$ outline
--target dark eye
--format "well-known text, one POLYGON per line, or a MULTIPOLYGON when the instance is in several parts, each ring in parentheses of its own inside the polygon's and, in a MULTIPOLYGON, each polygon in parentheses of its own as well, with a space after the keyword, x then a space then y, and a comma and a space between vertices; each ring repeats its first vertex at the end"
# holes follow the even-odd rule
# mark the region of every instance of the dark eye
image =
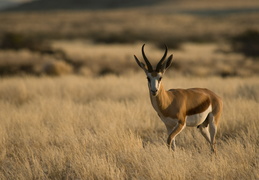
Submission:
POLYGON ((147 78, 148 82, 150 82, 150 78, 148 76, 147 78))
POLYGON ((162 79, 162 77, 160 77, 158 81, 160 82, 162 79))

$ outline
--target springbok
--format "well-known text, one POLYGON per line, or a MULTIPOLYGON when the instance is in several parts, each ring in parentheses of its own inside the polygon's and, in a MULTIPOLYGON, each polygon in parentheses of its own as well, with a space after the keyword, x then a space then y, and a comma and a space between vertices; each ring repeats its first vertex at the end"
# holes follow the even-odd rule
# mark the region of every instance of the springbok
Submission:
POLYGON ((147 78, 150 95, 151 102, 153 107, 158 114, 158 115, 164 123, 167 129, 168 135, 167 144, 169 148, 175 150, 176 147, 175 142, 175 138, 186 126, 199 128, 201 133, 210 144, 212 152, 216 152, 215 145, 215 139, 217 128, 223 107, 222 99, 213 92, 207 89, 202 88, 180 89, 171 89, 166 91, 164 88, 161 80, 165 72, 169 67, 171 65, 173 56, 172 53, 166 60, 168 48, 165 44, 165 52, 162 58, 158 63, 155 70, 146 56, 144 52, 145 43, 142 47, 142 54, 146 65, 142 62, 134 55, 136 61, 140 68, 142 68, 146 74, 147 78))

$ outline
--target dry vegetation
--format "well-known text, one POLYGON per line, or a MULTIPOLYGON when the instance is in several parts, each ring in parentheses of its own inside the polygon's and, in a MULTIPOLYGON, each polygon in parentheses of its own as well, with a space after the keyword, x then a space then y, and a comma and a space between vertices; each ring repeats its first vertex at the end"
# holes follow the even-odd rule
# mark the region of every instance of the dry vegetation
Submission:
POLYGON ((205 179, 259 179, 259 110, 259 58, 255 56, 251 57, 237 50, 240 46, 233 50, 230 42, 244 32, 252 29, 255 34, 259 32, 259 13, 226 13, 236 8, 259 8, 258 1, 220 1, 206 3, 202 1, 175 2, 177 6, 172 5, 111 11, 82 11, 72 12, 66 11, 38 12, 0 13, 0 168, 0 179, 205 179), (166 144, 166 129, 151 106, 145 76, 134 62, 133 55, 141 56, 141 44, 146 43, 146 54, 153 63, 160 59, 163 53, 163 43, 167 44, 174 55, 173 65, 163 79, 166 88, 206 87, 212 90, 222 97, 224 104, 224 110, 217 136, 217 156, 211 154, 209 146, 196 128, 187 128, 176 138, 177 148, 176 152, 168 151, 166 144), (203 9, 216 11, 224 10, 226 14, 216 15, 207 14, 203 9))
MULTIPOLYGON (((139 47, 143 42, 154 45, 153 50, 158 52, 165 42, 175 53, 175 68, 179 73, 202 76, 206 75, 235 76, 239 76, 248 77, 258 75, 259 63, 258 57, 247 57, 239 52, 234 52, 231 46, 231 39, 249 30, 259 32, 259 15, 258 11, 253 11, 249 13, 227 13, 237 9, 259 8, 259 2, 250 0, 245 2, 236 0, 235 3, 219 1, 209 4, 204 1, 194 2, 179 2, 165 6, 162 5, 157 7, 129 9, 109 11, 78 11, 74 12, 64 11, 38 12, 4 12, 0 13, 0 48, 1 42, 14 42, 5 44, 9 48, 0 50, 0 61, 4 62, 8 61, 8 66, 4 66, 0 63, 0 74, 5 75, 26 73, 40 75, 48 73, 45 68, 46 64, 56 64, 52 61, 61 60, 71 66, 72 71, 65 71, 64 74, 74 72, 78 74, 86 74, 94 76, 104 75, 109 73, 118 74, 134 70, 135 65, 132 59, 132 54, 139 51, 139 47), (210 14, 208 10, 212 10, 219 13, 218 15, 210 14), (211 66, 216 66, 218 70, 211 72, 211 66), (188 69, 190 63, 194 68, 188 69), (10 68, 10 66, 16 66, 16 69, 10 68), (189 42, 195 43, 190 47, 189 42), (116 60, 116 66, 113 64, 116 60)), ((53 74, 63 74, 61 71, 53 74)), ((255 40, 252 36, 251 41, 255 40)))
POLYGON ((76 76, 65 76, 57 78, 49 78, 45 77, 39 78, 30 77, 22 78, 15 77, 2 79, 0 83, 0 134, 0 179, 258 179, 259 158, 258 153, 259 140, 258 131, 259 123, 258 119, 259 87, 258 78, 241 79, 237 78, 222 79, 218 78, 204 78, 166 77, 164 82, 167 87, 181 87, 185 88, 197 86, 211 88, 224 99, 224 112, 217 137, 218 156, 211 155, 209 147, 196 128, 186 128, 177 138, 177 152, 169 152, 165 143, 166 137, 166 129, 150 105, 144 74, 138 74, 121 77, 109 76, 97 78, 87 78, 76 76))

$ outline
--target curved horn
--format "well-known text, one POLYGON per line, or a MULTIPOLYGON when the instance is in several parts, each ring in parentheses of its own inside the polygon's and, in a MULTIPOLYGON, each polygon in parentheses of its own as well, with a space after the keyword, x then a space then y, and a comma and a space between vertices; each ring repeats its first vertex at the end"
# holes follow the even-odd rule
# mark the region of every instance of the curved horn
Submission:
POLYGON ((145 44, 143 44, 142 49, 142 54, 148 68, 148 71, 152 72, 153 70, 153 68, 146 56, 144 52, 144 48, 145 44))
POLYGON ((161 69, 163 62, 164 62, 167 55, 167 53, 168 49, 166 45, 164 45, 165 47, 165 52, 162 58, 159 62, 156 67, 156 71, 159 71, 161 69))

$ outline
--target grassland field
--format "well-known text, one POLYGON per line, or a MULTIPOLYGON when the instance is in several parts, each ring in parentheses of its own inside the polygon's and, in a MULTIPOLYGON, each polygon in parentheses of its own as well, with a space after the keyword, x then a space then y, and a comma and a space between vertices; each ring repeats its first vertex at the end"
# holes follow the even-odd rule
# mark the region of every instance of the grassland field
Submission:
POLYGON ((150 103, 146 81, 144 74, 139 74, 120 77, 114 75, 95 78, 90 78, 78 76, 64 76, 55 78, 43 77, 39 78, 33 77, 14 77, 1 79, 0 92, 0 126, 1 130, 0 147, 0 179, 7 179, 259 179, 258 170, 259 166, 258 147, 259 143, 258 130, 259 125, 258 117, 259 87, 258 78, 230 78, 224 79, 217 77, 204 78, 178 77, 168 76, 163 80, 166 87, 174 88, 205 87, 211 89, 221 96, 224 102, 224 111, 217 134, 217 156, 211 154, 209 146, 196 128, 187 128, 176 138, 177 148, 175 152, 169 151, 166 145, 166 128, 153 109, 150 103))
POLYGON ((232 49, 230 38, 247 30, 252 29, 259 32, 259 12, 216 15, 197 15, 185 13, 207 9, 212 10, 258 7, 258 1, 223 1, 211 3, 204 1, 184 3, 178 2, 178 6, 163 6, 118 10, 94 11, 0 12, 0 44, 10 33, 16 47, 22 39, 24 47, 0 48, 0 179, 16 180, 39 179, 162 179, 216 179, 259 180, 259 62, 258 57, 247 56, 232 49), (201 87, 211 89, 223 99, 224 107, 216 138, 217 146, 217 155, 211 154, 209 145, 196 128, 186 128, 176 139, 177 148, 175 152, 169 151, 166 144, 167 135, 165 126, 152 108, 149 97, 146 77, 134 61, 133 55, 141 56, 141 45, 146 44, 146 54, 153 65, 161 58, 164 51, 163 43, 167 44, 174 57, 172 67, 166 72, 163 82, 166 89, 201 87), (36 42, 40 45, 37 50, 30 47, 36 42), (44 53, 46 49, 52 53, 44 53), (37 41, 26 41, 32 39, 37 41))

